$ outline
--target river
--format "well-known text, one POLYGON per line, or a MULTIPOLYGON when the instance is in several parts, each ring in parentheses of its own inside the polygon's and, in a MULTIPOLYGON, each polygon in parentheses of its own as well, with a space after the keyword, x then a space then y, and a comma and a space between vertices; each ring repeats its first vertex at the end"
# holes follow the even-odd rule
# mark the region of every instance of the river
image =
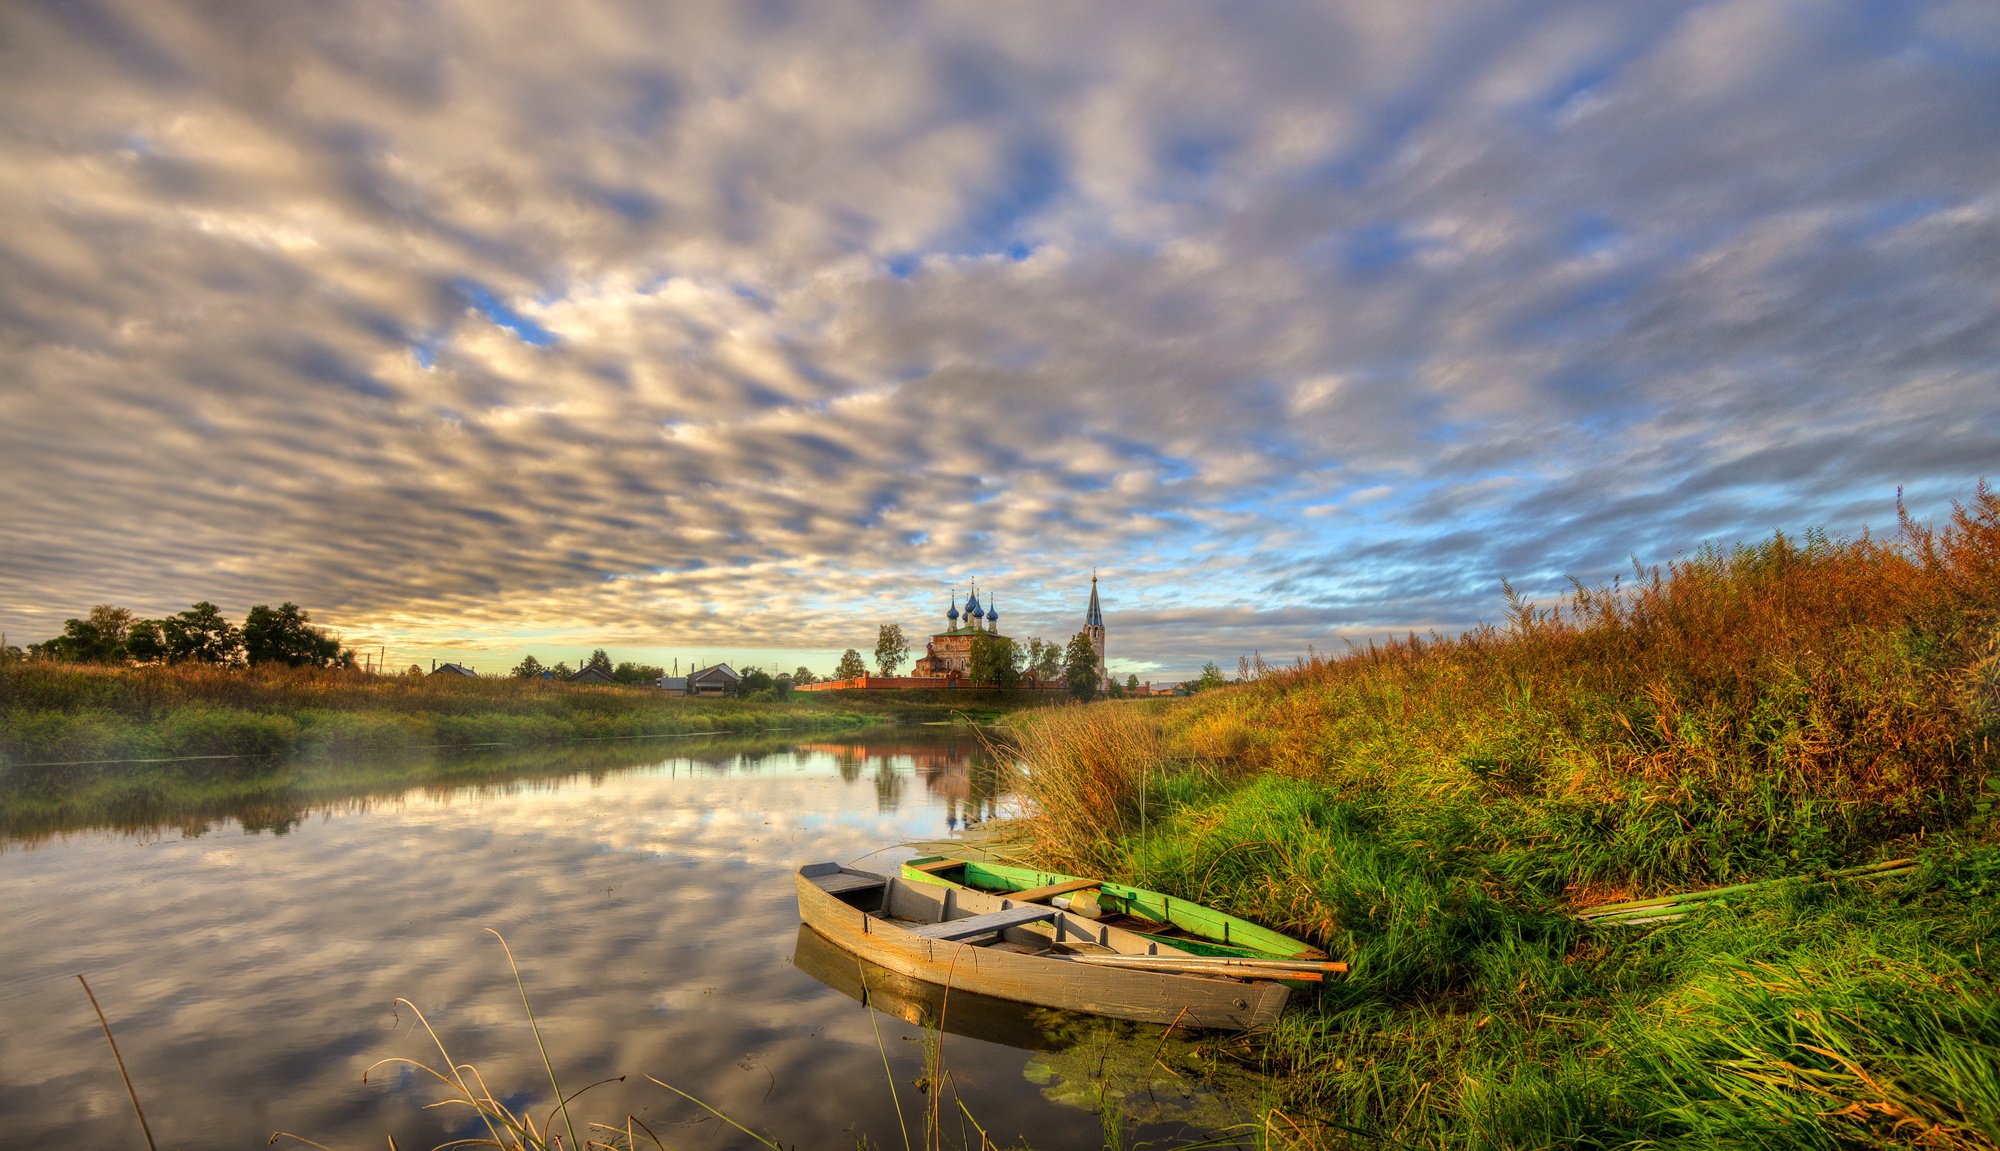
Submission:
MULTIPOLYGON (((825 858, 890 872, 917 841, 941 839, 1006 811, 999 773, 976 732, 926 727, 748 741, 670 740, 509 755, 504 765, 448 764, 453 781, 211 800, 198 788, 122 799, 115 810, 0 830, 0 1145, 144 1146, 118 1070, 75 974, 85 974, 104 1007, 160 1147, 253 1148, 280 1130, 337 1148, 422 1147, 484 1132, 465 1108, 424 1109, 450 1093, 427 1074, 392 1057, 445 1066, 413 1005, 460 1062, 475 1064, 496 1096, 544 1124, 553 1095, 497 933, 511 946, 564 1093, 622 1074, 573 1103, 578 1130, 635 1116, 671 1147, 745 1147, 741 1133, 645 1077, 655 1076, 788 1147, 918 1146, 924 1139, 926 1034, 906 1004, 868 1011, 802 947, 790 871, 825 858)), ((943 1036, 945 1144, 976 1144, 975 1120, 995 1141, 1052 1150, 1103 1146, 1105 1099, 1129 1138, 1176 1143, 1246 1114, 1190 1068, 1204 1054, 1149 1029, 1005 1009, 989 1028, 970 1021, 943 1036)))

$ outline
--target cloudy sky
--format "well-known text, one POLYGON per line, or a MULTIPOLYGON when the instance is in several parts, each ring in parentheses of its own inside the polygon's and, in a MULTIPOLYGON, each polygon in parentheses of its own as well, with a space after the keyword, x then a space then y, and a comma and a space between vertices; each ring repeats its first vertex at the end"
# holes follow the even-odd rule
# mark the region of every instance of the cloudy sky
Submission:
POLYGON ((1309 4, 519 3, 485 0, 227 3, 18 0, 0 7, 0 626, 19 644, 104 601, 159 615, 208 598, 236 618, 253 603, 295 600, 354 643, 503 670, 525 652, 829 667, 891 620, 920 635, 975 577, 1013 635, 1067 636, 1079 625, 1093 567, 1102 575, 1113 669, 1155 679, 1409 629, 1451 631, 1500 614, 1500 579, 1539 592, 1781 529, 1892 530, 1896 489, 1927 515, 2000 470, 2000 4, 1966 2, 1370 0, 1309 4))

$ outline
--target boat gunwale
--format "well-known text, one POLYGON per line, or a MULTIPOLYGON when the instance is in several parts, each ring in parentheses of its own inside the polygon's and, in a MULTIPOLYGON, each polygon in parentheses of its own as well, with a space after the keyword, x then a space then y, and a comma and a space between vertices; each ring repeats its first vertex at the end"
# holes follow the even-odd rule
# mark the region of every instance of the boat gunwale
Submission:
MULTIPOLYGON (((1062 957, 1019 953, 965 942, 926 939, 911 932, 894 920, 873 914, 820 887, 803 867, 794 875, 802 921, 856 956, 914 979, 1001 999, 1142 1021, 1223 1030, 1249 1030, 1267 1027, 1283 1009, 1291 989, 1278 980, 1160 972, 1075 963, 1062 957)), ((894 904, 898 884, 912 897, 929 901, 941 886, 919 884, 896 876, 875 876, 883 880, 883 909, 894 904)), ((971 889, 959 889, 972 899, 971 908, 1013 901, 971 889)), ((868 877, 875 874, 842 867, 840 871, 868 877)), ((1145 937, 1115 928, 1100 928, 1141 939, 1145 937)))
MULTIPOLYGON (((1122 913, 1182 929, 1212 944, 1241 951, 1292 959, 1326 959, 1328 953, 1307 943, 1242 918, 1193 901, 1109 880, 1093 881, 1126 905, 1122 913)), ((964 868, 969 880, 978 868, 1002 882, 1018 882, 1027 876, 1035 879, 1025 887, 1041 887, 1089 879, 1032 867, 938 855, 916 857, 901 864, 901 879, 978 891, 985 890, 970 883, 960 883, 938 872, 919 870, 918 865, 949 860, 964 868)))

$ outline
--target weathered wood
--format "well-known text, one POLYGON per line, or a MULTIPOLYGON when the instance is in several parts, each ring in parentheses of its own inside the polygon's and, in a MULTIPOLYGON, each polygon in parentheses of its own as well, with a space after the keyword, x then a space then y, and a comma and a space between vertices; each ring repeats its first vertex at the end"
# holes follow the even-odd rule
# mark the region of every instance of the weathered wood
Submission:
POLYGON ((843 894, 855 891, 878 889, 885 887, 887 881, 881 877, 871 877, 843 873, 829 876, 819 886, 833 894, 843 894))
POLYGON ((1020 891, 1012 893, 1009 897, 1019 902, 1043 902, 1062 895, 1098 888, 1101 881, 1085 879, 1079 879, 1020 891))
MULTIPOLYGON (((943 919, 944 886, 893 879, 888 884, 881 914, 868 914, 840 900, 820 886, 831 874, 851 868, 801 868, 794 882, 802 920, 844 949, 901 975, 996 998, 1140 1021, 1209 1029, 1242 1030, 1267 1027, 1283 1008, 1291 990, 1284 982, 1261 978, 1251 981, 1175 971, 1137 970, 1080 963, 1069 957, 1033 954, 964 942, 927 939, 911 930, 943 919)), ((1096 924, 1039 904, 1034 910, 1062 923, 1064 934, 1093 939, 1119 954, 1143 955, 1154 942, 1135 933, 1096 924)), ((954 895, 958 907, 974 916, 1007 909, 1003 898, 967 888, 954 895)), ((1038 925, 1009 929, 1023 943, 1040 934, 1038 925)))
POLYGON ((1156 957, 1120 955, 1079 955, 1071 958, 1073 962, 1129 969, 1188 975, 1216 976, 1249 980, 1282 979, 1295 982, 1323 982, 1327 973, 1320 971, 1270 969, 1248 969, 1228 966, 1218 963, 1164 963, 1156 957))
POLYGON ((1220 957, 1081 954, 1073 957, 1074 961, 1113 966, 1162 971, 1173 971, 1228 976, 1247 979, 1280 979, 1305 982, 1322 982, 1327 975, 1346 974, 1349 965, 1340 963, 1286 965, 1282 963, 1265 964, 1235 961, 1220 957))
POLYGON ((1057 913, 1055 909, 1043 906, 1018 906, 912 928, 910 933, 924 938, 945 941, 958 941, 1001 932, 1009 928, 1054 918, 1057 913))
POLYGON ((1148 955, 1139 957, 1117 956, 1119 960, 1130 958, 1144 958, 1148 963, 1163 966, 1217 966, 1250 971, 1314 971, 1333 974, 1346 974, 1350 965, 1341 961, 1244 959, 1195 955, 1148 955))
MULTIPOLYGON (((1121 925, 1138 932, 1167 931, 1162 940, 1176 946, 1183 941, 1171 933, 1176 929, 1201 941, 1201 948, 1218 955, 1232 957, 1326 958, 1326 953, 1302 941, 1202 905, 1111 881, 1097 881, 1098 901, 1104 911, 1131 917, 1121 925)), ((919 857, 903 864, 903 878, 927 884, 960 886, 1019 898, 1036 889, 1082 881, 1083 877, 1065 875, 988 859, 971 858, 971 853, 953 850, 953 854, 919 857)))

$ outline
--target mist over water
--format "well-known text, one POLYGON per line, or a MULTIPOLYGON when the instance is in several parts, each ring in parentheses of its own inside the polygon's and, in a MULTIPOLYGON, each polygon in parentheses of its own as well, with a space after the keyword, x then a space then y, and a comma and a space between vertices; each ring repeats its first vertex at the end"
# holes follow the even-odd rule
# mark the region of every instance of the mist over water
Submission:
MULTIPOLYGON (((879 1145, 901 1145, 882 1047, 907 1110, 918 1107, 924 1033, 894 1014, 875 1014, 793 965, 799 927, 789 874, 799 863, 830 858, 887 871, 913 852, 900 844, 938 837, 1004 809, 991 760, 977 737, 960 731, 922 729, 723 745, 681 740, 632 746, 628 766, 572 770, 556 748, 539 770, 512 762, 503 782, 419 787, 308 802, 273 820, 267 798, 253 819, 154 810, 155 821, 40 831, 0 845, 0 1034, 0 1128, 7 1142, 137 1146, 137 1122, 75 973, 85 973, 106 1009, 161 1147, 255 1147, 279 1129, 337 1147, 424 1147, 476 1132, 465 1109, 422 1110, 445 1092, 411 1067, 369 1065, 396 1056, 442 1063, 404 997, 422 1010, 458 1061, 476 1063, 497 1096, 545 1121, 553 1099, 494 928, 513 946, 565 1093, 622 1074, 577 1102, 578 1123, 638 1117, 676 1147, 738 1146, 743 1137, 643 1077, 654 1074, 790 1146, 851 1147, 862 1133, 879 1145)), ((954 1034, 945 1043, 952 1080, 994 1138, 1049 1148, 1101 1146, 1102 1120, 1087 1108, 1054 1104, 1047 1062, 1027 1050, 954 1034)))

